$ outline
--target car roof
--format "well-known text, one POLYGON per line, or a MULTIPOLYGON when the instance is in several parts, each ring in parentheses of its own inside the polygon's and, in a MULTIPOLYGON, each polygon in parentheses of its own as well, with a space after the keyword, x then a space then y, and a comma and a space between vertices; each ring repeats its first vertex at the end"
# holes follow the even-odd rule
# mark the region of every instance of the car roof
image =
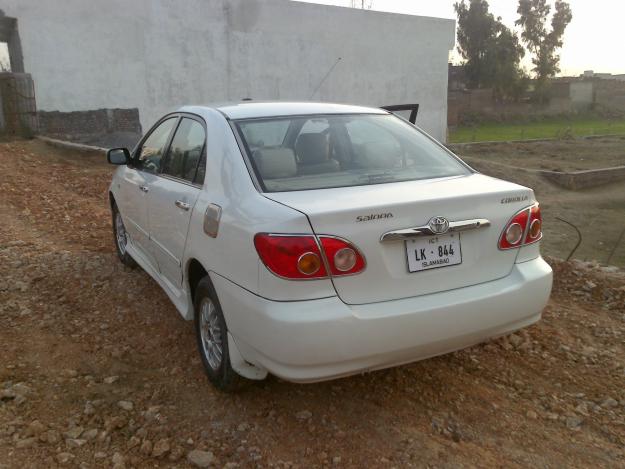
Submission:
POLYGON ((244 102, 229 103, 199 106, 186 106, 178 110, 181 112, 197 112, 203 109, 213 109, 220 112, 230 119, 244 119, 285 116, 323 114, 389 114, 385 110, 378 108, 351 105, 319 102, 265 102, 243 101, 244 102))

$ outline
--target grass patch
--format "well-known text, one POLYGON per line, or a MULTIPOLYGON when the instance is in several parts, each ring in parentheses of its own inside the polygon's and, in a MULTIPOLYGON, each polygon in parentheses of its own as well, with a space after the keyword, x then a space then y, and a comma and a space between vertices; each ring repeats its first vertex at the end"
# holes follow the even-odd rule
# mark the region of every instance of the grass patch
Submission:
POLYGON ((449 132, 449 143, 459 143, 489 141, 524 140, 548 138, 581 137, 596 135, 625 135, 625 118, 615 119, 587 118, 571 119, 560 118, 556 119, 548 119, 538 122, 514 123, 484 123, 473 126, 463 126, 449 132))

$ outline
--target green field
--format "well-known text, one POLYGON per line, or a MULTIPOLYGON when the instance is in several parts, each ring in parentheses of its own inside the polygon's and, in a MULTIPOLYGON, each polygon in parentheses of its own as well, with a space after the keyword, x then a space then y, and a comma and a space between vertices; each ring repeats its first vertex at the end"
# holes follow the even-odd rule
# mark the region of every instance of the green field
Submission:
POLYGON ((449 143, 457 143, 492 141, 521 140, 551 138, 579 137, 597 135, 625 135, 625 118, 615 119, 604 119, 596 118, 574 119, 559 118, 561 119, 548 119, 538 122, 516 123, 485 123, 472 126, 464 126, 451 130, 449 134, 449 143))

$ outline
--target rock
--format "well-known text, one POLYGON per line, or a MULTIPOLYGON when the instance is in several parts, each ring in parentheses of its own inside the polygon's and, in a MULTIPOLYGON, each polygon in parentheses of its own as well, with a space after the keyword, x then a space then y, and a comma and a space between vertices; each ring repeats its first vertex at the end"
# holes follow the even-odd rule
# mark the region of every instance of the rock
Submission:
POLYGON ((512 345, 516 348, 520 347, 523 342, 523 338, 520 336, 516 334, 513 334, 509 336, 508 339, 512 345))
POLYGON ((115 416, 105 421, 105 429, 109 432, 116 429, 120 429, 124 427, 126 424, 126 419, 122 416, 115 416))
POLYGON ((144 440, 140 448, 141 453, 147 455, 151 454, 152 450, 152 445, 151 441, 146 439, 147 440, 144 440))
POLYGON ((105 452, 99 451, 95 453, 94 454, 94 458, 98 460, 105 459, 107 456, 105 452))
POLYGON ((134 447, 138 446, 141 442, 141 441, 137 436, 133 436, 128 440, 127 445, 128 449, 134 448, 134 447))
POLYGON ((91 402, 87 402, 85 405, 83 412, 86 415, 91 415, 95 414, 95 409, 92 403, 91 402))
POLYGON ((583 419, 577 416, 570 416, 566 418, 566 427, 572 430, 578 430, 581 425, 583 421, 583 419))
POLYGON ((244 422, 240 424, 239 424, 237 428, 238 431, 240 432, 244 432, 250 429, 250 425, 245 422, 244 422))
POLYGON ((584 285, 582 287, 583 290, 589 292, 595 289, 597 286, 594 282, 590 281, 586 281, 584 285))
POLYGON ((80 437, 84 430, 83 427, 77 426, 71 428, 67 431, 64 434, 65 437, 71 439, 76 439, 80 437))
POLYGON ((159 439, 154 445, 152 451, 152 456, 158 458, 163 456, 170 451, 170 445, 168 440, 166 439, 159 439))
POLYGON ((527 417, 534 420, 538 418, 538 417, 537 413, 531 410, 528 410, 526 414, 527 417))
POLYGON ((175 446, 171 451, 168 457, 169 461, 177 461, 181 459, 184 455, 184 451, 182 447, 178 446, 175 446))
POLYGON ((333 465, 339 465, 341 462, 341 457, 337 456, 335 457, 333 457, 332 461, 333 465))
POLYGON ((109 376, 111 377, 107 377, 102 381, 106 384, 112 384, 118 381, 119 380, 119 376, 109 376))
POLYGON ((20 440, 16 443, 15 447, 19 449, 29 448, 33 446, 36 442, 37 438, 33 437, 29 437, 31 438, 27 438, 20 440))
POLYGON ((74 378, 78 376, 78 372, 76 370, 72 369, 67 369, 62 372, 62 375, 68 378, 74 378))
POLYGON ((73 439, 69 438, 67 439, 66 440, 66 444, 68 448, 79 448, 83 446, 87 443, 87 439, 73 439))
POLYGON ((125 462, 124 458, 122 454, 118 452, 115 452, 112 458, 113 468, 114 469, 125 469, 125 462))
POLYGON ((46 441, 50 444, 55 444, 59 442, 61 438, 59 432, 55 430, 48 430, 46 433, 46 441))
POLYGON ((601 402, 600 406, 603 408, 613 408, 618 406, 618 401, 610 397, 608 397, 601 402))
POLYGON ((586 402, 582 402, 575 407, 575 410, 576 412, 581 414, 587 416, 589 415, 588 410, 588 406, 586 402))
POLYGON ((304 421, 309 419, 312 418, 313 413, 307 410, 302 410, 304 411, 297 412, 296 415, 295 415, 298 420, 304 421))
POLYGON ((68 465, 75 457, 72 453, 66 452, 60 452, 62 453, 58 453, 56 457, 57 461, 60 465, 68 465))
POLYGON ((46 427, 40 421, 36 420, 34 420, 34 421, 30 423, 26 430, 26 435, 29 436, 38 436, 46 430, 46 427))
POLYGON ((122 401, 124 400, 117 402, 117 405, 121 408, 126 411, 130 411, 133 410, 133 403, 129 401, 122 401))
POLYGON ((94 440, 97 436, 98 434, 98 430, 94 428, 86 431, 81 435, 83 439, 87 440, 88 441, 94 440))
POLYGON ((213 453, 209 451, 194 450, 187 453, 187 458, 188 462, 196 467, 202 468, 206 468, 213 464, 215 459, 213 453))

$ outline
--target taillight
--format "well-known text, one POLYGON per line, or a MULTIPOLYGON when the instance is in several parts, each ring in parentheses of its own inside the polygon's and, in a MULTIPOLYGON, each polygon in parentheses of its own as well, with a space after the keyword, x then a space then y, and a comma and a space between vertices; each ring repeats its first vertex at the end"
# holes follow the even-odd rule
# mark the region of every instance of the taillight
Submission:
POLYGON ((320 240, 327 259, 331 272, 333 276, 352 275, 360 272, 365 269, 366 264, 365 259, 355 246, 348 242, 340 238, 328 236, 320 236, 320 240))
POLYGON ((504 250, 517 248, 523 245, 530 244, 539 241, 542 237, 542 219, 539 205, 535 204, 516 213, 508 223, 501 234, 499 242, 499 249, 504 250))
POLYGON ((343 239, 330 236, 319 236, 323 252, 319 248, 316 239, 313 235, 292 235, 260 233, 254 236, 254 244, 261 260, 270 271, 276 275, 288 279, 319 279, 328 277, 324 255, 332 276, 352 275, 361 272, 366 266, 365 259, 356 247, 343 239))
POLYGON ((278 276, 290 279, 300 279, 323 278, 328 276, 322 259, 320 251, 314 236, 280 235, 258 233, 254 238, 254 243, 260 258, 268 269, 278 276))
POLYGON ((532 206, 530 210, 530 217, 528 230, 527 235, 525 240, 525 244, 530 244, 539 241, 542 237, 542 219, 540 207, 537 203, 536 205, 532 206))

